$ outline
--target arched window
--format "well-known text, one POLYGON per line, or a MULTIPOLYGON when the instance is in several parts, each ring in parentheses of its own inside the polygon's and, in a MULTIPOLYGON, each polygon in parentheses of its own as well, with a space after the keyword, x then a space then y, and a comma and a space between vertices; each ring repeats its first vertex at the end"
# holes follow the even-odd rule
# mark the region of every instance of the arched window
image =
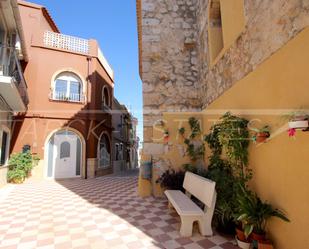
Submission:
POLYGON ((111 157, 110 144, 108 136, 105 134, 103 134, 100 139, 99 144, 99 156, 98 154, 99 160, 99 168, 107 168, 111 166, 110 164, 111 162, 111 157))
POLYGON ((70 156, 70 143, 68 142, 62 142, 60 146, 60 159, 67 158, 71 157, 70 156))
POLYGON ((110 107, 110 100, 108 88, 105 85, 102 89, 102 106, 103 108, 110 107))
POLYGON ((55 80, 54 85, 53 95, 53 99, 58 100, 77 102, 79 102, 83 101, 82 88, 82 82, 81 80, 78 76, 74 74, 69 72, 65 72, 58 75, 55 80))

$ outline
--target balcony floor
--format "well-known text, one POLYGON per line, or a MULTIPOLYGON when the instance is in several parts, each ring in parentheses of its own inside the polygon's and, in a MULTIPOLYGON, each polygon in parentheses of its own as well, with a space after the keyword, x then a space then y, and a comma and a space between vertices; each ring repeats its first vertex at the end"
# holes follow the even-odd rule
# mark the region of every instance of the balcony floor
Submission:
POLYGON ((22 185, 9 185, 0 190, 0 248, 24 248, 28 249, 35 248, 66 248, 78 248, 82 249, 93 248, 102 249, 106 248, 125 249, 167 248, 172 249, 199 249, 203 248, 222 249, 235 249, 232 238, 225 238, 218 235, 206 238, 195 232, 192 238, 182 238, 179 233, 180 220, 177 214, 167 208, 167 203, 165 199, 148 198, 144 199, 137 196, 137 176, 133 173, 116 175, 88 180, 77 179, 71 180, 65 180, 57 182, 49 181, 29 182, 22 185))

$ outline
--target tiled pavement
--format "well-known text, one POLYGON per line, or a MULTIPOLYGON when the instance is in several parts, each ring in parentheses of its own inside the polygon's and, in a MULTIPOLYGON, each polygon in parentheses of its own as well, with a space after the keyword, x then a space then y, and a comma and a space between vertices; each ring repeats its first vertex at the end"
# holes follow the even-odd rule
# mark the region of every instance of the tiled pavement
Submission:
POLYGON ((22 185, 10 186, 0 189, 0 249, 8 248, 33 249, 72 248, 86 249, 90 248, 101 249, 107 248, 124 249, 164 248, 173 249, 198 249, 202 248, 221 249, 236 249, 226 238, 217 235, 208 238, 200 236, 196 231, 192 238, 182 238, 179 233, 179 218, 174 211, 168 210, 166 200, 162 199, 149 198, 143 199, 138 197, 136 192, 137 180, 136 176, 124 177, 117 177, 113 176, 89 180, 74 179, 57 182, 47 181, 26 183, 22 185))

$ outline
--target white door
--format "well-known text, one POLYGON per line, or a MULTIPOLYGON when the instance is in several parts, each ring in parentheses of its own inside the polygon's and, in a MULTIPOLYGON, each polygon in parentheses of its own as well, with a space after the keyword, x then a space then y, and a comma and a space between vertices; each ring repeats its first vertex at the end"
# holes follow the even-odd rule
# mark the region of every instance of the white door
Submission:
POLYGON ((76 171, 77 165, 77 141, 78 137, 76 135, 72 134, 55 134, 54 141, 54 147, 53 145, 54 153, 54 161, 53 159, 54 165, 53 164, 54 173, 54 177, 57 178, 69 178, 76 177, 77 175, 77 169, 76 171))

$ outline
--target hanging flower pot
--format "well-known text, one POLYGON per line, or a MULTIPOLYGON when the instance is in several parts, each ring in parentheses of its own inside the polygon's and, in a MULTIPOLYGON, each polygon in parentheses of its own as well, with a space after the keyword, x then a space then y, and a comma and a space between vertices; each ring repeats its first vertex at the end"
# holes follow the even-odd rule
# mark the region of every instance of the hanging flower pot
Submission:
POLYGON ((289 128, 292 129, 300 129, 304 130, 308 129, 309 125, 309 124, 308 120, 291 120, 289 123, 289 128))
POLYGON ((164 143, 168 143, 169 141, 169 133, 166 129, 166 131, 164 131, 163 140, 164 138, 164 143))
POLYGON ((270 136, 270 128, 269 126, 265 126, 261 129, 254 129, 255 133, 256 132, 253 138, 253 140, 257 143, 262 143, 266 141, 270 136))
POLYGON ((271 135, 267 132, 261 132, 257 133, 255 137, 255 141, 258 143, 262 143, 266 141, 270 136, 271 135))

